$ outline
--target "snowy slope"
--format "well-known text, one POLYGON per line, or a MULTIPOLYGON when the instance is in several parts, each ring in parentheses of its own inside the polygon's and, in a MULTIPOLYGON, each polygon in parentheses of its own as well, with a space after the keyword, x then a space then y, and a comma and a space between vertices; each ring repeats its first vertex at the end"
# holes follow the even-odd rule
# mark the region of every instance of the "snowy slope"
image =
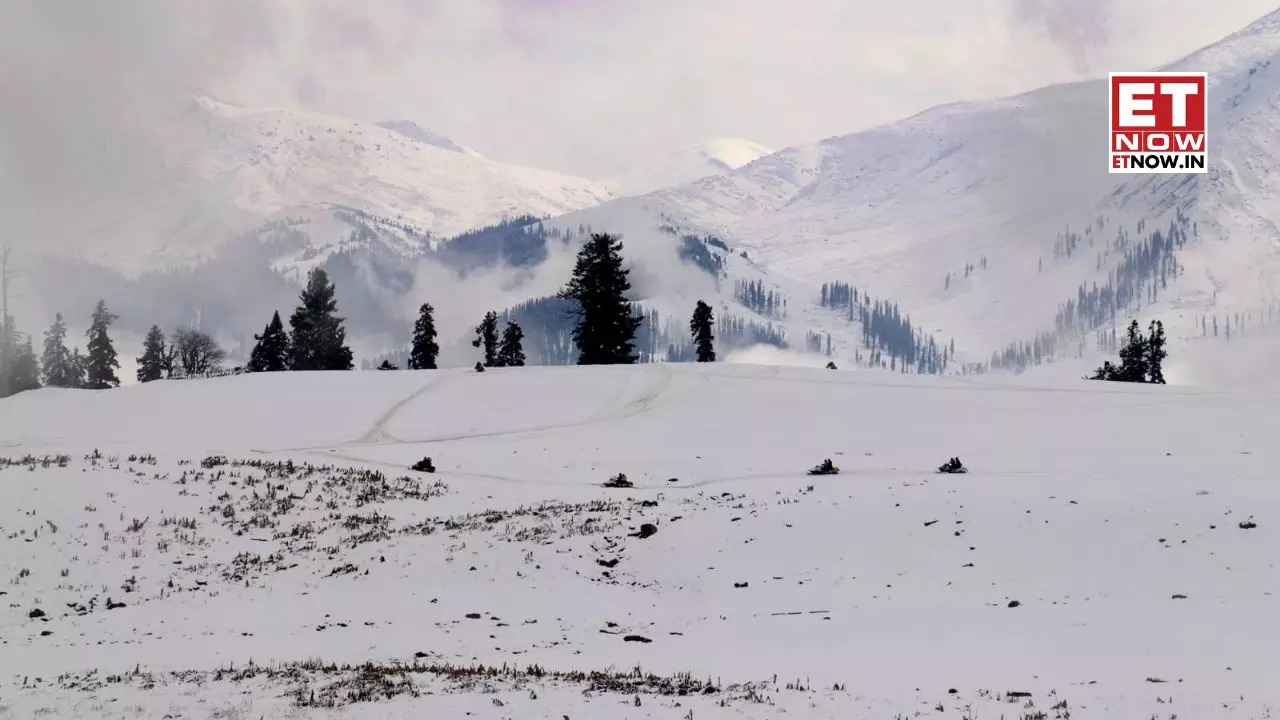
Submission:
POLYGON ((840 280, 896 300, 924 330, 954 337, 962 354, 979 361, 1002 346, 1053 329, 1055 312, 1084 284, 1104 283, 1123 253, 1104 249, 1122 231, 1133 239, 1167 226, 1177 211, 1187 214, 1198 235, 1179 258, 1184 270, 1154 308, 1130 308, 1134 316, 1164 318, 1176 335, 1197 334, 1199 316, 1254 312, 1280 295, 1280 246, 1278 242, 1280 134, 1280 10, 1220 42, 1166 67, 1208 71, 1211 85, 1211 172, 1206 176, 1116 176, 1106 173, 1106 81, 1055 86, 1014 97, 941 106, 897 123, 771 154, 735 171, 634 198, 624 198, 566 216, 563 224, 611 229, 644 241, 663 223, 692 234, 712 234, 749 253, 753 267, 730 267, 731 275, 764 275, 816 301, 821 283, 840 280), (1089 236, 1086 250, 1069 259, 1054 257, 1054 244, 1068 232, 1089 236))
POLYGON ((722 364, 407 372, 300 373, 161 383, 104 392, 43 390, 0 401, 1 462, 0 562, 7 581, 0 625, 0 718, 312 717, 316 706, 336 705, 335 717, 620 718, 910 717, 1261 718, 1280 701, 1273 675, 1280 657, 1266 632, 1277 611, 1275 443, 1276 394, 1074 382, 1050 386, 722 364), (937 476, 932 467, 957 453, 971 470, 966 476, 937 476), (836 476, 806 477, 803 471, 828 456, 841 468, 836 476), (625 471, 635 489, 605 489, 601 480, 625 471), (435 475, 405 469, 431 455, 435 475), (646 522, 657 534, 632 536, 646 522))
POLYGON ((708 176, 724 174, 740 168, 762 157, 773 153, 768 148, 748 140, 723 138, 681 148, 670 154, 602 181, 620 196, 639 195, 679 185, 708 176))
POLYGON ((450 139, 433 131, 422 127, 411 121, 401 120, 379 122, 378 125, 420 142, 443 149, 470 155, 480 155, 475 150, 459 145, 450 139))
MULTIPOLYGON (((67 231, 68 239, 85 241, 68 249, 112 267, 135 271, 207 258, 232 237, 275 218, 317 217, 336 207, 350 208, 410 228, 421 236, 446 237, 517 214, 553 215, 593 205, 612 196, 602 185, 582 178, 495 162, 414 126, 398 123, 389 127, 321 114, 275 109, 242 107, 202 97, 191 104, 184 120, 190 146, 187 164, 170 169, 167 182, 136 190, 137 204, 87 214, 95 224, 80 235, 67 231)), ((325 237, 318 244, 331 244, 337 239, 325 237)))

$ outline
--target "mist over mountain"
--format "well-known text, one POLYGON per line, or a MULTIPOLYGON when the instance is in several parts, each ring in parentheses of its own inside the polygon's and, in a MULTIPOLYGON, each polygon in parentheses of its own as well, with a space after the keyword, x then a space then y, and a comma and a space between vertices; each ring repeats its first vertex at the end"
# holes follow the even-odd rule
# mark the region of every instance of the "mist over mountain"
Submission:
POLYGON ((688 312, 697 299, 707 299, 752 342, 829 357, 839 363, 920 371, 928 347, 945 348, 946 372, 1024 371, 1048 362, 1071 374, 1111 351, 1110 334, 1132 318, 1164 320, 1181 357, 1199 359, 1172 375, 1212 382, 1214 354, 1192 344, 1238 353, 1244 345, 1226 346, 1224 326, 1267 343, 1277 302, 1277 178, 1280 24, 1277 13, 1161 69, 1205 69, 1211 78, 1210 173, 1200 176, 1113 176, 1104 167, 1106 86, 1101 79, 1055 86, 1015 96, 940 106, 895 123, 774 152, 749 141, 723 140, 685 148, 602 182, 504 164, 409 121, 371 123, 298 110, 245 107, 202 96, 184 105, 190 153, 133 189, 137 202, 113 201, 108 211, 58 219, 57 233, 72 240, 51 253, 18 249, 15 308, 25 327, 39 329, 56 310, 75 318, 102 296, 118 309, 128 330, 199 323, 241 348, 273 310, 291 307, 307 268, 324 265, 338 280, 340 306, 365 359, 403 349, 416 304, 428 300, 447 309, 443 331, 460 340, 486 309, 510 309, 553 295, 564 281, 576 243, 590 231, 621 232, 635 273, 638 301, 658 317, 651 342, 654 359, 683 357, 688 312), (890 327, 845 297, 844 286, 883 309, 890 327))
POLYGON ((773 152, 760 144, 740 139, 717 139, 681 148, 670 154, 604 180, 606 184, 621 196, 640 195, 689 182, 713 175, 722 175, 742 167, 773 152))

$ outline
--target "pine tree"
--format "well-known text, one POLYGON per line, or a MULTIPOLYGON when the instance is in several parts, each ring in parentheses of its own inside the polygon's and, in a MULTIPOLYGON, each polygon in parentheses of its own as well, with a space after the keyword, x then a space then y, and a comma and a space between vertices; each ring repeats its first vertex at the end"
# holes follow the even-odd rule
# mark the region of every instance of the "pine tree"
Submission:
POLYGON ((13 394, 41 388, 39 363, 33 349, 29 335, 23 341, 11 344, 12 351, 11 362, 8 367, 9 379, 8 391, 13 394))
POLYGON ((1165 350, 1166 338, 1162 322, 1154 319, 1149 325, 1148 335, 1146 340, 1144 358, 1148 381, 1157 384, 1166 384, 1162 371, 1162 361, 1167 358, 1167 351, 1165 350))
POLYGON ((498 318, 495 312, 490 311, 486 313, 481 323, 475 329, 476 337, 472 342, 473 347, 483 347, 484 356, 483 367, 493 367, 498 365, 497 349, 499 340, 497 325, 498 318))
POLYGON ((77 386, 77 373, 72 361, 72 355, 65 345, 66 325, 60 313, 56 315, 54 324, 44 334, 44 341, 41 362, 44 385, 51 387, 68 388, 77 386))
POLYGON ((262 334, 254 336, 256 343, 251 353, 250 359, 246 367, 246 372, 277 372, 289 370, 290 339, 285 330, 278 311, 274 311, 271 321, 265 326, 262 334))
POLYGON ((413 370, 436 369, 439 350, 439 346, 436 339, 437 333, 434 323, 434 310, 430 304, 425 303, 420 306, 418 318, 415 322, 410 356, 407 362, 407 368, 413 370))
MULTIPOLYGON (((0 392, 0 398, 7 397, 15 393, 10 388, 10 383, 13 372, 12 367, 14 359, 17 336, 12 317, 0 313, 0 392)), ((3 307, 0 305, 0 312, 3 313, 3 307)))
POLYGON ((83 388, 86 383, 87 368, 88 358, 82 354, 78 346, 73 349, 70 357, 71 379, 71 384, 66 387, 72 388, 83 388))
POLYGON ((145 337, 143 354, 137 358, 137 366, 136 378, 140 384, 162 379, 166 376, 166 343, 164 335, 158 326, 152 326, 145 337))
POLYGON ((1119 351, 1121 362, 1119 366, 1107 361, 1088 379, 1128 382, 1166 384, 1161 365, 1168 355, 1165 349, 1166 338, 1162 322, 1157 320, 1153 321, 1149 324, 1149 336, 1143 337, 1136 319, 1127 328, 1125 344, 1119 351))
POLYGON ((1141 332, 1137 320, 1133 320, 1127 330, 1126 342, 1119 352, 1121 363, 1116 380, 1124 382, 1145 382, 1148 374, 1146 362, 1146 341, 1141 332))
POLYGON ((693 337, 697 362, 714 362, 716 358, 714 347, 714 339, 713 332, 714 320, 711 306, 700 299, 696 304, 690 323, 690 329, 693 337))
POLYGON ((522 345, 524 334, 520 326, 512 321, 508 321, 502 336, 497 356, 498 364, 504 367, 521 367, 525 365, 525 356, 522 345))
POLYGON ((629 270, 623 267, 622 242, 609 234, 592 233, 578 254, 571 279, 558 297, 577 301, 577 323, 571 335, 579 350, 578 365, 631 364, 638 360, 634 350, 634 338, 644 318, 634 315, 626 296, 631 288, 628 278, 629 270))
POLYGON ((114 371, 120 367, 117 354, 108 335, 108 327, 119 317, 110 313, 104 300, 99 300, 92 317, 90 326, 86 333, 88 337, 84 387, 91 389, 106 389, 120 386, 120 382, 114 371))
POLYGON ((292 331, 289 366, 293 370, 349 370, 353 368, 352 353, 345 343, 344 319, 336 316, 335 287, 323 268, 315 268, 309 273, 307 285, 300 296, 301 303, 289 319, 292 331))

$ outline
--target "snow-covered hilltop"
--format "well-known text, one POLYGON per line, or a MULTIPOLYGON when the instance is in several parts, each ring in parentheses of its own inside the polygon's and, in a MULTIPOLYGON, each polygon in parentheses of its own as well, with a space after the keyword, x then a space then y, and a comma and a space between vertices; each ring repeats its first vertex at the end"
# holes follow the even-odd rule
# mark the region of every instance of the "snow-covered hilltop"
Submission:
POLYGON ((1244 30, 1167 67, 1208 71, 1211 85, 1210 174, 1203 176, 1114 176, 1105 167, 1107 85, 1102 80, 1049 87, 1014 97, 941 106, 891 125, 776 152, 737 170, 574 213, 562 219, 566 227, 582 223, 645 237, 662 224, 693 235, 714 235, 732 247, 730 274, 764 271, 772 282, 817 299, 823 282, 846 282, 896 300, 923 329, 949 334, 974 359, 1056 329, 1058 311, 1095 285, 1105 287, 1123 262, 1158 230, 1168 240, 1171 222, 1186 231, 1186 242, 1158 269, 1131 273, 1146 293, 1156 286, 1155 300, 1140 293, 1114 311, 1123 325, 1129 313, 1163 317, 1180 336, 1200 335, 1204 316, 1260 318, 1280 296, 1280 257, 1277 253, 1280 186, 1280 25, 1275 12, 1244 30), (731 266, 740 251, 748 253, 754 267, 731 266))
POLYGON ((415 122, 401 120, 378 122, 378 126, 388 129, 423 143, 446 150, 476 156, 480 154, 474 150, 460 145, 452 140, 431 130, 422 127, 415 122))
POLYGON ((557 173, 496 162, 407 122, 375 124, 322 114, 280 109, 243 107, 205 97, 192 102, 185 118, 185 141, 191 149, 189 163, 170 172, 174 185, 138 189, 141 206, 116 209, 113 223, 86 232, 82 256, 125 271, 142 271, 209 258, 224 242, 267 221, 285 217, 320 218, 334 208, 348 208, 407 227, 424 240, 444 238, 512 216, 558 214, 597 204, 613 196, 607 188, 593 181, 557 173))
POLYGON ((340 205, 404 223, 436 238, 447 237, 515 215, 553 215, 599 203, 610 196, 607 190, 590 181, 552 172, 504 164, 450 147, 436 135, 433 144, 406 134, 403 124, 393 129, 321 114, 246 108, 205 100, 200 103, 210 122, 211 149, 205 174, 219 178, 231 190, 235 204, 265 216, 297 209, 340 205))
POLYGON ((666 156, 602 181, 620 196, 640 195, 711 176, 726 174, 773 152, 757 143, 742 139, 722 138, 681 148, 666 156))

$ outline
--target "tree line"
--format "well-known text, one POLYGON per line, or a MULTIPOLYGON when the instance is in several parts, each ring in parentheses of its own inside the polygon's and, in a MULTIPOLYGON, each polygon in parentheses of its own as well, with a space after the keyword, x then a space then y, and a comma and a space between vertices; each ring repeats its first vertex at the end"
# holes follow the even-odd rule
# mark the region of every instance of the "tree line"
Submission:
POLYGON ((19 333, 12 315, 8 316, 0 329, 0 370, 3 374, 0 397, 43 387, 103 389, 119 386, 119 380, 115 372, 121 366, 107 329, 118 318, 109 311, 104 301, 99 301, 92 315, 90 326, 86 333, 86 350, 82 353, 79 346, 67 349, 67 326, 61 313, 56 315, 54 323, 44 332, 42 351, 37 358, 31 336, 19 333))
MULTIPOLYGON (((1115 331, 1116 320, 1128 311, 1139 311, 1143 305, 1155 303, 1171 281, 1185 272, 1177 257, 1177 251, 1184 248, 1197 233, 1196 224, 1177 209, 1166 228, 1149 230, 1146 221, 1140 220, 1136 226, 1137 240, 1124 228, 1118 228, 1115 236, 1097 256, 1097 267, 1100 271, 1106 258, 1118 256, 1119 260, 1103 282, 1081 283, 1075 294, 1059 306, 1052 330, 1040 332, 1030 340, 1016 341, 993 353, 987 362, 973 366, 973 371, 978 373, 994 370, 1019 371, 1072 354, 1083 357, 1089 333, 1094 333, 1098 349, 1113 351, 1121 346, 1115 331)), ((1070 234, 1059 238, 1063 256, 1069 257, 1080 241, 1077 235, 1070 234)), ((1092 246, 1099 234, 1086 230, 1084 236, 1092 246)), ((1205 335, 1211 334, 1210 321, 1202 321, 1202 329, 1205 335)), ((1104 218, 1099 218, 1095 224, 1100 231, 1104 225, 1104 218)))
MULTIPOLYGON (((555 298, 566 304, 576 320, 571 333, 580 365, 636 363, 635 341, 643 319, 628 297, 631 288, 618 237, 593 232, 578 254, 572 276, 555 298)), ((92 315, 84 352, 66 347, 67 328, 60 313, 45 334, 43 352, 37 360, 29 336, 23 340, 10 317, 0 327, 0 356, 5 390, 8 394, 44 387, 103 389, 119 386, 117 353, 107 330, 117 318, 100 300, 92 315)), ((298 306, 289 318, 287 331, 277 309, 256 340, 244 372, 336 371, 353 369, 353 354, 346 342, 345 319, 337 315, 336 287, 323 268, 311 269, 298 306)), ((138 361, 137 380, 143 383, 170 378, 219 372, 228 355, 211 336, 193 328, 178 329, 168 339, 158 326, 149 328, 138 361)), ((473 346, 482 350, 479 368, 525 366, 524 333, 519 324, 509 319, 500 333, 498 313, 489 311, 474 329, 473 346)), ((406 364, 411 370, 436 369, 440 349, 432 305, 424 302, 419 309, 406 364)), ((698 362, 715 361, 712 309, 699 300, 688 326, 698 362)), ((386 361, 381 369, 398 369, 386 361)))
POLYGON ((743 305, 761 315, 768 318, 785 318, 787 309, 787 298, 776 290, 766 288, 762 279, 746 280, 741 279, 735 282, 735 298, 743 305))

